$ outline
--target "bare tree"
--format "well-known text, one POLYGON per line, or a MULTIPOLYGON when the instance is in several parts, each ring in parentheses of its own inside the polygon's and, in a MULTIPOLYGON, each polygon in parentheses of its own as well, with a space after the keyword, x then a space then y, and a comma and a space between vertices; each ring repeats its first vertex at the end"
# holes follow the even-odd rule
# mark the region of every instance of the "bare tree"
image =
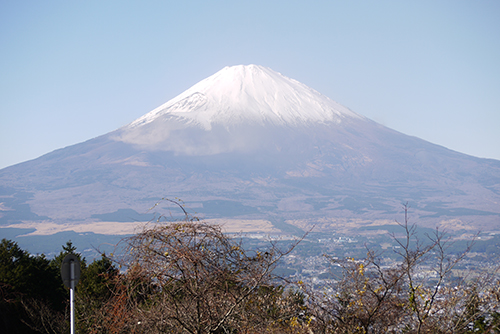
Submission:
POLYGON ((390 333, 395 331, 395 326, 407 313, 402 296, 404 289, 404 274, 398 269, 383 269, 374 253, 369 251, 366 258, 362 260, 356 260, 352 258, 341 260, 329 258, 332 264, 342 267, 342 276, 337 278, 337 283, 327 291, 317 292, 309 291, 310 301, 310 308, 316 319, 317 330, 326 333, 390 333))
POLYGON ((368 248, 366 258, 359 260, 349 258, 341 260, 330 259, 331 263, 342 267, 342 275, 330 289, 320 293, 308 291, 310 310, 316 318, 316 331, 327 333, 466 333, 478 332, 478 328, 497 330, 500 319, 498 312, 498 282, 491 276, 484 276, 480 279, 450 284, 448 280, 453 269, 471 249, 473 242, 469 243, 460 254, 448 254, 450 240, 445 238, 445 234, 437 229, 432 235, 427 235, 423 241, 418 238, 416 226, 409 223, 408 205, 404 205, 404 223, 399 223, 403 232, 402 238, 393 234, 392 238, 397 244, 396 252, 400 260, 393 266, 383 266, 381 258, 368 248), (418 271, 424 263, 429 269, 427 274, 418 271))
POLYGON ((121 277, 121 289, 115 298, 120 299, 126 296, 126 302, 120 312, 127 321, 121 325, 124 330, 131 332, 175 332, 198 333, 224 333, 239 330, 255 317, 244 314, 252 309, 247 303, 258 301, 258 293, 264 286, 272 286, 272 271, 282 257, 293 249, 299 240, 282 251, 274 242, 265 250, 245 251, 239 241, 233 240, 223 234, 219 226, 210 224, 191 218, 178 202, 170 201, 181 206, 186 218, 180 222, 155 224, 146 226, 142 232, 124 240, 126 250, 119 256, 114 256, 126 271, 121 277))

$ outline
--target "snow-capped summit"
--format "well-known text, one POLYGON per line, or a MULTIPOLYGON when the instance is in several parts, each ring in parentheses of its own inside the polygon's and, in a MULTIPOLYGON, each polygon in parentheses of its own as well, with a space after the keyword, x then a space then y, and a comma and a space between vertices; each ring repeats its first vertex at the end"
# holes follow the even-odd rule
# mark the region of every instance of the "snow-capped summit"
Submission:
POLYGON ((171 150, 187 154, 208 154, 232 151, 244 147, 251 136, 249 132, 245 138, 241 138, 241 131, 264 126, 281 127, 295 127, 316 124, 340 124, 345 119, 356 119, 360 120, 364 118, 318 92, 295 80, 287 77, 266 67, 255 65, 239 65, 224 68, 213 75, 199 82, 184 92, 121 129, 115 139, 129 143, 152 149, 171 150), (180 137, 185 137, 186 129, 195 131, 181 142, 180 137), (233 132, 231 138, 227 137, 227 132, 233 132), (206 146, 208 139, 211 147, 206 146))
POLYGON ((343 231, 360 232, 364 227, 385 229, 401 210, 401 202, 415 203, 411 217, 426 227, 442 226, 447 229, 497 230, 500 213, 500 161, 470 157, 390 129, 352 112, 304 85, 264 67, 251 65, 228 67, 200 82, 165 104, 126 126, 93 139, 49 153, 37 159, 0 170, 0 225, 25 233, 35 227, 41 233, 67 231, 121 233, 134 221, 151 218, 144 214, 158 198, 180 197, 206 219, 223 219, 224 225, 236 232, 243 228, 250 232, 268 233, 309 230, 314 221, 315 231, 329 233, 343 231))
POLYGON ((256 65, 239 65, 224 68, 213 75, 201 81, 171 100, 140 118, 130 124, 131 128, 149 123, 159 119, 167 120, 171 118, 183 118, 188 122, 196 123, 206 130, 210 130, 213 123, 228 126, 251 122, 261 124, 268 123, 276 125, 299 125, 305 122, 340 122, 345 117, 360 117, 360 116, 303 84, 265 67, 256 65))

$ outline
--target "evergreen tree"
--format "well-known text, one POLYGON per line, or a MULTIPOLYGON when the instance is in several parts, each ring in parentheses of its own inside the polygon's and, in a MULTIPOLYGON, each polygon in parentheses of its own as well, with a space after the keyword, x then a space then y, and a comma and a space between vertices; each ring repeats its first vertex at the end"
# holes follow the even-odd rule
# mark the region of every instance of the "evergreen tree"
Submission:
POLYGON ((45 314, 51 314, 45 310, 51 310, 57 313, 64 310, 66 298, 64 291, 60 287, 61 281, 59 271, 54 268, 49 260, 43 255, 31 256, 28 251, 23 250, 13 241, 3 239, 0 243, 0 287, 2 294, 1 306, 2 312, 2 324, 12 333, 19 332, 30 333, 30 329, 38 326, 31 321, 33 317, 38 318, 43 308, 45 314))
POLYGON ((91 332, 100 327, 103 320, 107 315, 102 313, 108 303, 112 299, 112 295, 115 288, 119 271, 104 253, 101 258, 91 263, 82 271, 80 280, 76 288, 76 299, 75 303, 77 318, 77 326, 82 332, 86 333, 91 332))

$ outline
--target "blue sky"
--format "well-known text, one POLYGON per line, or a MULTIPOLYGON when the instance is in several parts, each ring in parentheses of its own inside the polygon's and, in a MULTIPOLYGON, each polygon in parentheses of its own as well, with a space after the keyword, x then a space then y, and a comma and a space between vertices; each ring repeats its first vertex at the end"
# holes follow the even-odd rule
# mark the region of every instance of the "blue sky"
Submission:
POLYGON ((298 80, 356 112, 394 129, 470 155, 500 159, 500 1, 441 0, 437 1, 148 1, 78 1, 0 0, 0 168, 35 158, 53 150, 81 142, 111 131, 136 119, 227 65, 256 64, 267 66, 287 76, 298 80))

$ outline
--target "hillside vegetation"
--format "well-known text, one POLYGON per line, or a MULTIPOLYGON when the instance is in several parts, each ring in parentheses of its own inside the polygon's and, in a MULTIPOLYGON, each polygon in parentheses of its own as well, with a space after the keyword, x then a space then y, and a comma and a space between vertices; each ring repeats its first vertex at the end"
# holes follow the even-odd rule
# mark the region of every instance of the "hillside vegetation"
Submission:
MULTIPOLYGON (((286 249, 271 240, 265 249, 244 249, 241 241, 224 235, 219 227, 187 216, 183 221, 152 224, 118 244, 115 253, 106 254, 88 265, 82 258, 82 275, 76 289, 76 328, 78 333, 390 333, 500 333, 500 284, 494 275, 481 275, 472 280, 449 280, 450 273, 471 248, 467 246, 461 254, 448 255, 446 237, 438 231, 422 240, 417 239, 414 226, 409 225, 407 218, 399 225, 407 237, 398 240, 398 261, 389 267, 381 265, 377 254, 367 248, 366 258, 329 259, 332 266, 332 276, 322 288, 313 288, 300 281, 278 278, 274 270, 284 256, 291 253, 300 240, 290 243, 286 249), (416 267, 427 262, 430 269, 428 273, 419 272, 416 267)), ((23 250, 14 242, 4 239, 0 245, 0 327, 4 333, 69 333, 68 291, 63 287, 59 270, 63 257, 69 253, 79 254, 69 241, 58 256, 50 260, 41 255, 34 256, 23 250)))

